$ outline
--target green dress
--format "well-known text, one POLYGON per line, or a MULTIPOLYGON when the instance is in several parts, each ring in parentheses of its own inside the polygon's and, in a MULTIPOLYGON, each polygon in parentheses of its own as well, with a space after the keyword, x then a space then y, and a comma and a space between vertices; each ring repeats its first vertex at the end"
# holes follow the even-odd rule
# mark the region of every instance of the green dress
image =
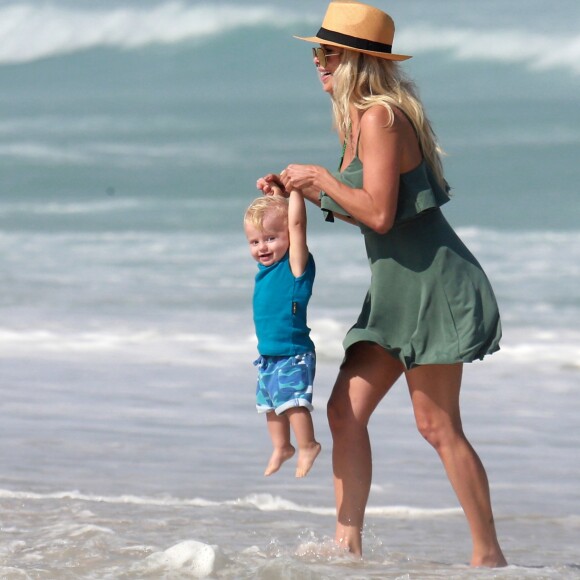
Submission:
MULTIPOLYGON (((416 169, 401 175, 395 224, 386 234, 378 234, 363 224, 358 224, 365 239, 366 250, 371 271, 371 283, 358 319, 343 341, 345 351, 355 343, 362 341, 377 343, 402 362, 406 369, 419 365, 470 362, 498 350, 501 336, 501 325, 497 303, 489 281, 480 265, 445 219, 439 207, 449 200, 448 191, 441 188, 427 164, 424 160, 416 169)), ((344 171, 334 174, 340 181, 354 188, 362 188, 363 166, 357 155, 344 171)), ((325 193, 321 192, 320 199, 327 221, 332 221, 333 213, 349 214, 325 193)))

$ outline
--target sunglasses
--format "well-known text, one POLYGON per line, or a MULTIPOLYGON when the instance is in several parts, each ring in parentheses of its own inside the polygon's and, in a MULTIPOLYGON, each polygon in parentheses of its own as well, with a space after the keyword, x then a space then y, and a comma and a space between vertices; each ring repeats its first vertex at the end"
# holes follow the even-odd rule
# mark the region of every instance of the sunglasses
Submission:
POLYGON ((327 49, 320 47, 313 47, 312 49, 313 57, 317 59, 322 67, 325 68, 327 64, 328 57, 333 56, 339 56, 342 54, 341 52, 337 53, 331 53, 326 51, 330 49, 327 49))

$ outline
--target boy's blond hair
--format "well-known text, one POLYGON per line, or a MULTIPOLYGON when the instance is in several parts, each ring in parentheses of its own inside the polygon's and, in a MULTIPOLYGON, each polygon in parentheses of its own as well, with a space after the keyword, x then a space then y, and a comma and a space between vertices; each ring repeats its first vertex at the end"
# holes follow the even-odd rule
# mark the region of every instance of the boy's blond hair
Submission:
POLYGON ((257 198, 250 204, 245 213, 243 223, 248 224, 263 232, 263 221, 266 214, 272 212, 276 215, 284 218, 287 223, 288 215, 288 200, 280 195, 268 196, 264 195, 257 198))

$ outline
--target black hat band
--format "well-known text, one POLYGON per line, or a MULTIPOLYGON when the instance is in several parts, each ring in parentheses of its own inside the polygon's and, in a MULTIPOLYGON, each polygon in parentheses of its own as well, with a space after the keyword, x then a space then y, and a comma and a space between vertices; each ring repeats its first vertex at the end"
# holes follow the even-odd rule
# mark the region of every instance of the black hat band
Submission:
POLYGON ((321 27, 317 34, 318 38, 347 46, 352 48, 374 52, 391 53, 392 49, 392 45, 382 43, 368 40, 329 30, 321 27))

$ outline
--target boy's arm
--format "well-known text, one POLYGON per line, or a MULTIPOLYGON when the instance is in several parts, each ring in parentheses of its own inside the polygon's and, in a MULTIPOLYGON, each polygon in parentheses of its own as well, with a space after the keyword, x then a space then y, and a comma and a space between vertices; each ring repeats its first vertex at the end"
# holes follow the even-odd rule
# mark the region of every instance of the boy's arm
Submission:
POLYGON ((301 193, 296 190, 291 190, 289 197, 288 221, 289 239, 289 260, 291 271, 295 277, 299 277, 304 273, 308 261, 309 253, 307 242, 307 217, 304 199, 301 193))

